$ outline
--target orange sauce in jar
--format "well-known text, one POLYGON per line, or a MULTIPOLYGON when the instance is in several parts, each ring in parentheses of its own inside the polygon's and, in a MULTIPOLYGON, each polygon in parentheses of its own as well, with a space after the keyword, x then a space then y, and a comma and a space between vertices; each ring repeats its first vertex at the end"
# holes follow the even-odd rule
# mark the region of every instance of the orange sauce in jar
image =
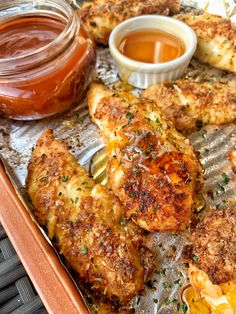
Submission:
POLYGON ((174 60, 183 55, 185 51, 185 47, 182 40, 169 33, 157 30, 140 30, 128 33, 121 41, 118 48, 120 52, 124 55, 129 58, 140 62, 149 63, 161 63, 170 61, 174 60))
POLYGON ((82 28, 78 29, 75 35, 66 46, 64 38, 60 43, 60 37, 66 25, 63 21, 47 17, 40 16, 36 17, 32 16, 15 20, 0 26, 0 62, 9 62, 12 66, 15 62, 15 67, 10 74, 2 75, 0 67, 0 115, 14 119, 27 120, 43 118, 69 109, 80 97, 86 86, 90 74, 95 64, 95 50, 92 42, 82 28), (61 48, 55 55, 55 49, 49 46, 55 42, 61 48), (27 60, 27 68, 24 69, 25 64, 18 65, 18 60, 22 61, 27 60))

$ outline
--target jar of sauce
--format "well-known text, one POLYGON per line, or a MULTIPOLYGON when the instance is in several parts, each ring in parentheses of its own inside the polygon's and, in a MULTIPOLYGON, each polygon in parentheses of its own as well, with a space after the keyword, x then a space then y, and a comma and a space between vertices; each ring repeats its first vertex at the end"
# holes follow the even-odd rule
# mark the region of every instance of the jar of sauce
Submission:
POLYGON ((77 14, 65 0, 35 0, 11 0, 0 2, 0 115, 19 120, 31 120, 44 118, 65 111, 78 101, 88 84, 95 62, 95 48, 93 43, 81 26, 77 14))

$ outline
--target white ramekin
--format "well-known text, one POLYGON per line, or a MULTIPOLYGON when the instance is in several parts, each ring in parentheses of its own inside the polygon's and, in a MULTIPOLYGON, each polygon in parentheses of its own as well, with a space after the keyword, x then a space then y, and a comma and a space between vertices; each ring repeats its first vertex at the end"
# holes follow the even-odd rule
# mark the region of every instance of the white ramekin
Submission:
POLYGON ((159 83, 168 80, 174 80, 182 76, 183 73, 187 67, 196 49, 197 43, 197 39, 193 30, 186 24, 176 19, 168 17, 156 15, 145 15, 126 20, 117 26, 112 32, 109 39, 109 45, 110 51, 119 69, 121 79, 138 88, 146 88, 156 83, 159 83), (185 48, 185 53, 178 58, 172 61, 156 64, 145 63, 136 61, 125 56, 117 49, 122 39, 129 33, 141 29, 159 30, 168 32, 179 38, 184 42, 185 48))

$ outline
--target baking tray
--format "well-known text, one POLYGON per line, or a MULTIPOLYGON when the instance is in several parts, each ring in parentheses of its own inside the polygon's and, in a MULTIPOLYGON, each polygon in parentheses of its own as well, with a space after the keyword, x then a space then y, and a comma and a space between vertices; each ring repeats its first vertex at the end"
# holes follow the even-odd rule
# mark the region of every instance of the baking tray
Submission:
MULTIPOLYGON (((0 165, 0 197, 2 201, 0 205, 0 219, 25 268, 47 309, 51 313, 90 313, 79 291, 72 279, 67 272, 50 242, 34 220, 30 208, 25 190, 25 179, 27 172, 27 166, 33 146, 40 135, 47 128, 53 129, 56 137, 65 140, 69 146, 71 152, 83 166, 89 170, 93 156, 105 146, 97 128, 90 120, 85 96, 77 107, 71 111, 53 118, 36 121, 16 121, 0 118, 0 151, 4 166, 0 165)), ((143 292, 132 300, 128 307, 134 308, 137 314, 170 314, 182 312, 182 305, 181 294, 184 287, 188 284, 187 269, 181 258, 182 250, 188 242, 189 232, 185 231, 178 235, 167 233, 154 233, 147 236, 149 246, 156 254, 156 267, 143 292)), ((232 165, 228 158, 229 151, 236 147, 236 130, 235 123, 223 126, 208 126, 190 135, 190 140, 198 155, 204 170, 205 185, 203 198, 195 209, 202 209, 205 204, 215 209, 219 208, 232 207, 236 205, 235 185, 235 175, 232 169, 232 165), (231 179, 226 185, 221 173, 227 173, 231 179)), ((98 56, 94 80, 100 80, 109 87, 116 86, 122 87, 122 84, 116 84, 119 79, 117 69, 111 57, 107 48, 97 48, 98 56)), ((199 81, 204 80, 211 80, 216 76, 221 80, 236 83, 235 76, 200 64, 193 60, 185 75, 199 81)), ((103 172, 105 169, 105 155, 101 153, 100 158, 103 172)), ((133 90, 137 95, 140 90, 133 90)), ((203 209, 200 215, 205 214, 203 209)), ((89 308, 93 312, 94 308, 89 308)))

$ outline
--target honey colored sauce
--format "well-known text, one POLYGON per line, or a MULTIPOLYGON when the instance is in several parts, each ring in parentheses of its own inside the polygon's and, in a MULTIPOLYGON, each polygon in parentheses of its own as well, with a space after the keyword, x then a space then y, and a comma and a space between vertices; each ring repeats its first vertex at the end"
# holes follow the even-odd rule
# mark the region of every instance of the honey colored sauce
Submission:
POLYGON ((161 63, 166 62, 177 59, 179 57, 184 54, 185 50, 184 44, 182 40, 169 33, 161 31, 151 30, 139 30, 128 34, 123 38, 119 46, 119 51, 127 57, 134 60, 141 62, 150 63, 161 63))

